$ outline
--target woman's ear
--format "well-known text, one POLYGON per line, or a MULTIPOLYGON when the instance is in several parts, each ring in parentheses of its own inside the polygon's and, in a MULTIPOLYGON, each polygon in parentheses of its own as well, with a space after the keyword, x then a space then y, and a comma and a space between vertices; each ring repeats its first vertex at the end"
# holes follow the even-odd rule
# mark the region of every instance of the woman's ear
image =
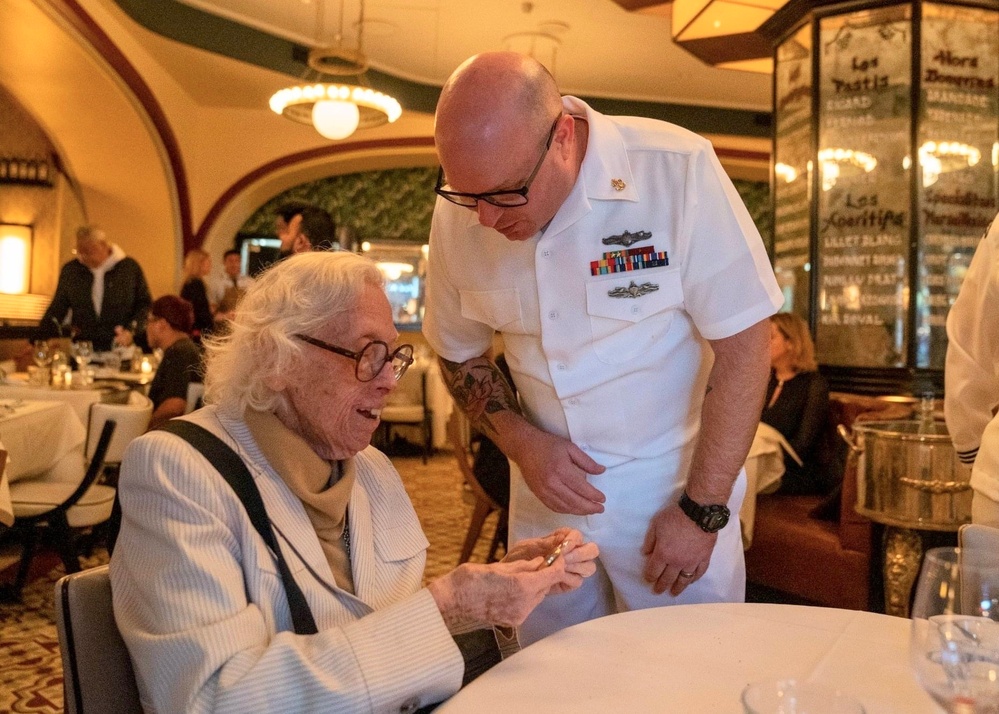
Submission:
POLYGON ((288 387, 288 381, 284 376, 279 374, 270 374, 263 379, 264 383, 272 392, 282 392, 288 387))

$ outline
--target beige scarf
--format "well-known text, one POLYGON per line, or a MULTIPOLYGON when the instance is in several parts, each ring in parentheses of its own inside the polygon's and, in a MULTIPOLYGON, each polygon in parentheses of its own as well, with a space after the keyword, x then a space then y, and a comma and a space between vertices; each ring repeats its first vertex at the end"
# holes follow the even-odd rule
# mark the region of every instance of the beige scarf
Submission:
POLYGON ((355 478, 355 468, 352 458, 331 464, 318 456, 301 437, 290 430, 273 413, 248 410, 244 417, 251 433, 268 462, 302 503, 315 530, 338 587, 353 594, 354 587, 349 554, 344 533, 348 525, 346 515, 348 502, 355 478))

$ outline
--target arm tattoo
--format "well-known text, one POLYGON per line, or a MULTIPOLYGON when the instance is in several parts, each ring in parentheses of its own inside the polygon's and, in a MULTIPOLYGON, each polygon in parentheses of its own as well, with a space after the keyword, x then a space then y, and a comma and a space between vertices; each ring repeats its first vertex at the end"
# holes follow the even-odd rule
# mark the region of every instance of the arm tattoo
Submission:
POLYGON ((466 414, 474 425, 491 436, 496 436, 496 430, 489 415, 508 410, 518 414, 523 414, 511 387, 497 366, 489 359, 484 357, 471 359, 462 363, 452 362, 439 357, 442 377, 457 406, 466 414))

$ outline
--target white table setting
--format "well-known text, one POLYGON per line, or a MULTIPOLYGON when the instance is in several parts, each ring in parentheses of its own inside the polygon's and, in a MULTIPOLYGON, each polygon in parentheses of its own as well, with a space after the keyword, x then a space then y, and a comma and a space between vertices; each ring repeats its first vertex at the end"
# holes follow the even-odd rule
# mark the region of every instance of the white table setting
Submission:
POLYGON ((0 479, 0 521, 9 526, 13 521, 9 491, 9 484, 22 479, 32 478, 50 470, 65 458, 80 458, 86 436, 86 430, 73 407, 66 402, 0 398, 0 443, 8 453, 7 465, 0 479))
POLYGON ((747 476, 747 489, 739 515, 744 545, 744 549, 748 549, 752 543, 757 495, 771 493, 778 488, 785 471, 784 458, 791 458, 801 466, 802 461, 782 434, 770 425, 762 422, 757 427, 756 433, 745 463, 745 469, 747 476))
POLYGON ((861 704, 867 714, 939 714, 943 712, 917 682, 909 666, 909 620, 885 615, 828 608, 752 603, 671 606, 611 615, 568 628, 530 646, 485 673, 436 710, 438 714, 527 712, 534 714, 573 712, 661 712, 725 714, 743 712, 742 693, 751 682, 790 678, 841 690, 861 704))

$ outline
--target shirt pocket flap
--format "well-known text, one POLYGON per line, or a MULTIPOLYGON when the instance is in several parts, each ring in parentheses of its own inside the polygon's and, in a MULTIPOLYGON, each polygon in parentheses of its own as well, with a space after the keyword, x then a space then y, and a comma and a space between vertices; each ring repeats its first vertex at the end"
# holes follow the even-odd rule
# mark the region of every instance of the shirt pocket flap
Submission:
POLYGON ((518 324, 522 321, 518 289, 514 288, 485 291, 461 291, 460 295, 461 305, 461 315, 466 318, 489 325, 495 329, 499 329, 514 322, 518 324))
POLYGON ((625 276, 616 276, 612 279, 593 281, 586 283, 588 315, 631 322, 638 322, 650 316, 682 304, 683 296, 680 274, 678 268, 662 271, 643 271, 625 276), (642 287, 657 288, 634 297, 615 297, 608 294, 615 289, 627 289, 634 284, 640 291, 642 287))
POLYGON ((393 528, 374 529, 374 544, 377 555, 383 562, 392 562, 408 560, 427 550, 429 546, 429 542, 423 532, 416 526, 402 526, 393 528))

